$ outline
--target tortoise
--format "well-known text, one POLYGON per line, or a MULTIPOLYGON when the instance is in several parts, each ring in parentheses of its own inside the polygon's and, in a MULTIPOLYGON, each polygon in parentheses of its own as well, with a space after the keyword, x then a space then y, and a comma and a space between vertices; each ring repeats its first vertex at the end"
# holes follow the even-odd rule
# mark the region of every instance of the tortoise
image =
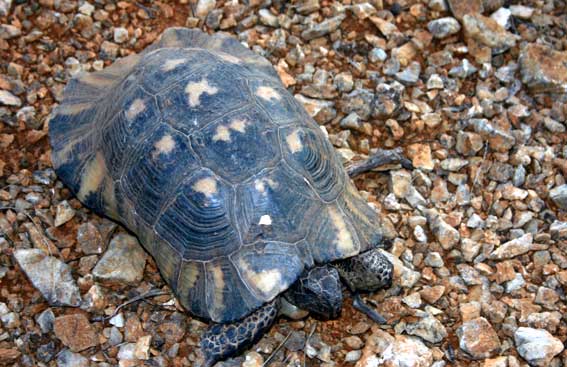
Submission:
POLYGON ((60 105, 54 109, 48 124, 53 164, 59 178, 85 206, 120 223, 137 235, 142 245, 153 257, 162 275, 180 302, 192 315, 213 322, 203 334, 200 342, 207 366, 233 355, 257 340, 269 329, 280 311, 294 316, 306 310, 325 318, 337 317, 343 305, 342 282, 354 293, 354 305, 377 322, 385 321, 374 309, 363 303, 357 293, 389 287, 392 281, 392 264, 379 249, 386 246, 384 224, 359 194, 322 130, 283 85, 271 64, 230 36, 220 33, 211 36, 197 29, 169 28, 143 52, 120 59, 102 71, 78 74, 68 82, 60 105))

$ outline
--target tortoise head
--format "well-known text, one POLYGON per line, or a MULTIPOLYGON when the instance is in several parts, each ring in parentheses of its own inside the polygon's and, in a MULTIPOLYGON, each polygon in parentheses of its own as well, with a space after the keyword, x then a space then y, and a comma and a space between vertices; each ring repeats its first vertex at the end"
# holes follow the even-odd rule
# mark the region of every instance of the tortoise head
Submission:
POLYGON ((288 290, 284 293, 284 297, 294 305, 317 315, 325 319, 332 319, 339 316, 342 306, 343 297, 341 283, 337 270, 333 267, 329 265, 325 265, 306 270, 288 290))

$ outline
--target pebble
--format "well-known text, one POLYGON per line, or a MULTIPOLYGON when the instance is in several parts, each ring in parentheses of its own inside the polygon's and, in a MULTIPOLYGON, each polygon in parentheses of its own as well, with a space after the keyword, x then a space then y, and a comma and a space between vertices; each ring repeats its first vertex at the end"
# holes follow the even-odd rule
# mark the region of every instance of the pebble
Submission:
POLYGON ((519 57, 519 61, 521 77, 522 82, 527 85, 530 90, 535 93, 552 92, 564 93, 567 89, 567 51, 559 52, 547 46, 533 43, 531 43, 522 49, 519 57))
POLYGON ((15 26, 7 24, 0 24, 0 39, 4 40, 8 40, 17 37, 21 35, 21 29, 15 26))
POLYGON ((51 308, 48 308, 42 312, 36 317, 36 321, 40 327, 42 333, 45 334, 50 333, 53 329, 53 325, 55 320, 55 316, 51 308))
POLYGON ((73 352, 68 349, 65 349, 57 355, 57 367, 89 367, 89 360, 78 353, 73 352))
POLYGON ((490 19, 491 18, 499 25, 503 28, 506 29, 510 28, 511 22, 510 24, 511 20, 512 13, 510 9, 502 7, 490 15, 490 19))
POLYGON ((362 367, 378 366, 379 361, 387 366, 401 366, 424 367, 430 367, 433 362, 433 354, 427 346, 417 338, 409 336, 400 335, 396 335, 393 342, 384 350, 379 359, 375 356, 364 361, 360 360, 361 364, 356 365, 362 367))
POLYGON ((14 95, 10 92, 5 90, 0 90, 0 105, 8 106, 19 107, 22 105, 20 98, 14 95))
POLYGON ((549 191, 549 196, 554 203, 561 209, 563 210, 567 210, 567 184, 563 184, 554 188, 549 191))
POLYGON ((54 224, 56 228, 66 223, 70 220, 75 216, 75 211, 66 200, 58 204, 57 206, 55 220, 54 224))
POLYGON ((251 351, 246 354, 245 359, 241 366, 244 367, 262 367, 264 364, 264 359, 261 354, 257 353, 258 352, 251 351))
POLYGON ((481 14, 484 12, 483 1, 481 0, 448 0, 447 2, 450 9, 455 18, 462 21, 465 15, 470 14, 481 14))
POLYGON ((484 317, 480 317, 462 323, 462 326, 457 329, 457 335, 459 339, 459 348, 472 359, 484 359, 495 355, 500 350, 501 344, 497 334, 490 323, 484 317))
POLYGON ((80 292, 76 283, 72 276, 71 269, 68 265, 54 257, 48 255, 40 249, 19 249, 14 252, 14 256, 19 265, 36 289, 38 289, 51 306, 79 306, 81 302, 80 292))
POLYGON ((449 17, 445 17, 430 21, 427 25, 428 30, 432 33, 433 37, 441 39, 450 36, 459 32, 461 28, 460 24, 455 18, 449 17))
POLYGON ((439 214, 432 210, 427 210, 425 214, 428 219, 428 223, 431 230, 434 235, 441 245, 445 250, 450 250, 458 243, 460 239, 460 235, 458 231, 443 220, 439 214))
POLYGON ((114 42, 120 44, 125 42, 128 41, 129 35, 128 36, 128 31, 126 28, 120 27, 116 27, 113 32, 113 36, 114 42))
POLYGON ((446 330, 442 323, 433 316, 428 315, 427 317, 421 318, 416 322, 406 324, 405 329, 406 332, 411 335, 418 336, 424 340, 430 343, 439 343, 445 339, 448 335, 446 330))
POLYGON ((195 12, 195 16, 199 17, 200 18, 205 18, 216 6, 216 1, 214 0, 199 0, 196 7, 195 12))
POLYGON ((93 270, 92 273, 96 280, 107 285, 117 285, 136 284, 140 282, 142 278, 147 256, 136 238, 127 234, 118 234, 112 239, 108 248, 93 270))
POLYGON ((490 254, 490 259, 496 260, 509 259, 523 254, 528 252, 533 249, 533 236, 530 232, 520 237, 512 240, 505 243, 500 246, 490 254))
POLYGON ((533 16, 534 12, 534 8, 522 5, 510 5, 509 9, 510 9, 512 15, 515 17, 522 19, 529 19, 533 16))
POLYGON ((96 331, 83 314, 72 314, 56 317, 54 324, 54 332, 56 337, 73 352, 79 352, 88 348, 98 345, 98 339, 96 331))
POLYGON ((493 19, 479 14, 468 14, 463 17, 463 26, 466 36, 471 38, 483 45, 491 48, 494 54, 498 54, 506 51, 516 45, 517 38, 518 37, 508 32, 493 19))
POLYGON ((404 84, 410 85, 415 84, 418 82, 421 71, 421 67, 420 63, 416 62, 411 62, 409 66, 405 69, 395 74, 397 80, 404 84))
POLYGON ((103 254, 106 250, 106 245, 98 228, 91 222, 87 222, 80 225, 77 231, 77 242, 81 249, 84 254, 103 254))
POLYGON ((302 38, 307 41, 313 40, 313 39, 321 37, 334 31, 338 29, 346 17, 345 13, 326 20, 320 23, 311 25, 305 30, 301 34, 302 38))
POLYGON ((6 16, 9 14, 12 4, 12 0, 0 0, 0 16, 6 16))
POLYGON ((95 11, 95 7, 91 4, 88 2, 83 2, 83 3, 80 7, 79 5, 78 11, 83 14, 90 17, 93 13, 95 11))
POLYGON ((538 366, 540 367, 549 366, 552 358, 562 352, 564 348, 563 342, 549 333, 549 332, 543 329, 538 329, 523 327, 519 327, 514 333, 514 341, 518 352, 524 359, 528 361, 531 366, 538 366))

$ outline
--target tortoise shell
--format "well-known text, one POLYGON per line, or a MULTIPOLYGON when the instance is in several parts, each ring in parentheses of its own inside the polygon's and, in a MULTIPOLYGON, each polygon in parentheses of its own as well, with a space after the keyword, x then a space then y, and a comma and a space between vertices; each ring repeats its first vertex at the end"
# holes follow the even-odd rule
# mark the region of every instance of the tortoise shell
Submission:
POLYGON ((163 276, 183 306, 197 316, 217 322, 228 322, 242 318, 287 289, 307 267, 355 255, 380 241, 380 225, 375 214, 354 188, 327 138, 299 103, 284 87, 269 62, 224 34, 209 35, 197 30, 170 27, 159 40, 141 53, 123 58, 102 71, 78 74, 65 88, 62 102, 52 113, 49 128, 53 164, 59 177, 86 206, 121 223, 137 235, 145 249, 153 256, 163 276))

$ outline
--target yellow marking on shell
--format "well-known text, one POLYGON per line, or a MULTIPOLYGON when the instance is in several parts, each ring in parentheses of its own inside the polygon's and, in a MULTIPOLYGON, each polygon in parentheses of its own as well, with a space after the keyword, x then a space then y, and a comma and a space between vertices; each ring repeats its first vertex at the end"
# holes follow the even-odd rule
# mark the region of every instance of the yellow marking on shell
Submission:
POLYGON ((167 134, 168 135, 165 135, 158 141, 154 144, 155 151, 154 152, 154 156, 156 156, 160 154, 168 154, 172 152, 175 148, 176 144, 174 140, 171 135, 167 134))
POLYGON ((235 64, 237 64, 241 63, 242 60, 239 58, 229 54, 223 52, 217 51, 217 55, 222 59, 225 61, 235 64))
POLYGON ((342 214, 334 207, 329 207, 329 215, 332 222, 335 228, 336 232, 336 239, 334 242, 336 248, 340 250, 342 255, 347 256, 354 256, 357 252, 351 233, 347 226, 342 214))
POLYGON ((162 69, 162 70, 167 72, 168 71, 174 70, 178 66, 186 62, 188 60, 181 58, 183 59, 172 59, 168 60, 163 64, 162 69))
POLYGON ((115 188, 113 180, 109 177, 106 177, 104 185, 103 197, 106 210, 106 214, 110 217, 114 219, 118 219, 118 212, 116 204, 115 188))
POLYGON ((244 133, 247 125, 249 121, 242 119, 235 119, 230 123, 228 127, 221 125, 217 126, 215 133, 213 137, 213 141, 220 141, 231 142, 231 137, 230 130, 236 131, 240 133, 244 133))
POLYGON ((256 95, 261 98, 265 100, 270 101, 273 97, 273 99, 280 100, 281 99, 281 95, 273 88, 268 86, 260 86, 256 91, 256 95))
POLYGON ((182 262, 179 278, 183 278, 178 280, 178 288, 182 288, 188 290, 194 287, 198 279, 200 274, 199 265, 193 262, 182 262))
POLYGON ((303 150, 303 145, 298 130, 294 130, 293 132, 286 137, 286 142, 291 152, 291 153, 295 153, 299 152, 303 150))
POLYGON ((79 80, 80 82, 90 86, 101 88, 109 87, 115 84, 116 79, 102 76, 101 72, 96 72, 92 73, 84 73, 79 76, 79 80))
POLYGON ((230 127, 233 130, 237 131, 241 133, 244 133, 247 125, 248 125, 248 121, 244 119, 236 119, 231 122, 230 127))
POLYGON ((266 178, 262 179, 256 179, 254 182, 254 186, 256 190, 257 191, 262 194, 266 194, 266 183, 269 188, 275 189, 277 187, 277 183, 270 178, 266 178))
POLYGON ((214 284, 214 306, 218 308, 218 306, 222 308, 223 302, 223 291, 225 287, 224 276, 221 266, 213 266, 211 270, 212 272, 214 284))
POLYGON ((283 287, 282 280, 282 273, 277 269, 271 269, 263 270, 259 272, 256 272, 243 260, 238 261, 243 271, 244 276, 248 279, 250 284, 269 298, 279 294, 283 287))
POLYGON ((255 180, 254 184, 256 191, 258 191, 260 193, 265 194, 265 184, 262 179, 258 179, 256 180, 255 180))
POLYGON ((57 115, 74 115, 86 110, 92 107, 92 103, 88 102, 83 102, 85 103, 65 104, 61 105, 57 107, 56 112, 57 115))
POLYGON ((91 193, 95 193, 99 188, 106 176, 107 171, 105 162, 102 153, 97 152, 95 156, 88 164, 85 170, 82 175, 80 186, 80 189, 77 195, 80 200, 85 200, 91 193))
POLYGON ((216 129, 215 134, 213 137, 213 141, 221 141, 230 142, 231 138, 230 137, 230 129, 223 125, 218 125, 216 129))
POLYGON ((207 196, 208 197, 212 196, 218 192, 217 184, 216 180, 210 177, 206 177, 199 180, 193 185, 193 190, 194 190, 203 194, 207 196))
POLYGON ((141 99, 138 98, 133 101, 130 106, 126 112, 126 118, 131 121, 132 120, 136 118, 139 114, 143 112, 146 108, 145 102, 141 99))
POLYGON ((189 82, 185 88, 185 92, 188 96, 188 102, 191 107, 197 107, 200 103, 199 99, 201 95, 205 93, 209 95, 213 95, 218 92, 218 88, 210 85, 206 79, 202 79, 201 81, 197 82, 189 82))

